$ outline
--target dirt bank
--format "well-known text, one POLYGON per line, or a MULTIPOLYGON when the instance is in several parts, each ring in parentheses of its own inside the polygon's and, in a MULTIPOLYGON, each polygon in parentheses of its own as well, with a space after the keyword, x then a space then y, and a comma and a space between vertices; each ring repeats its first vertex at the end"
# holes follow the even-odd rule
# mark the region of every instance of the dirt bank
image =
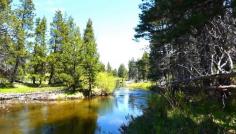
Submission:
POLYGON ((32 100, 49 101, 59 100, 76 99, 83 99, 84 97, 82 93, 76 93, 72 95, 66 94, 64 90, 62 90, 60 91, 43 92, 30 93, 16 94, 8 93, 10 94, 0 94, 0 99, 1 101, 6 100, 32 100))

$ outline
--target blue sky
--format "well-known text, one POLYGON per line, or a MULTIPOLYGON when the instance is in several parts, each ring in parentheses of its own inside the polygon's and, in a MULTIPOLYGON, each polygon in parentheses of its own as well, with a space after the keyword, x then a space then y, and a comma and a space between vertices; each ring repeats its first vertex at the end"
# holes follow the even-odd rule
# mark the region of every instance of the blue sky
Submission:
POLYGON ((80 27, 82 34, 85 27, 88 19, 91 18, 93 23, 96 39, 98 46, 98 50, 100 54, 100 60, 106 65, 108 61, 111 63, 112 67, 118 68, 121 63, 127 64, 129 59, 133 58, 141 58, 142 54, 147 47, 148 42, 144 41, 136 42, 132 40, 135 33, 134 28, 138 24, 139 20, 138 13, 139 15, 140 10, 138 6, 141 2, 141 0, 33 0, 35 4, 36 9, 36 13, 38 17, 46 17, 49 23, 52 19, 56 10, 61 10, 69 16, 72 16, 80 27))

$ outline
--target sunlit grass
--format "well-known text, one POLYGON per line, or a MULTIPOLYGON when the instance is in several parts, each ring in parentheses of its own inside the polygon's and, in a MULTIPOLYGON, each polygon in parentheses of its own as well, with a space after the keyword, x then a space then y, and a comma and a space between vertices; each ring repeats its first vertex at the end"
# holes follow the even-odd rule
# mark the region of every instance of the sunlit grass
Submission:
POLYGON ((135 83, 130 83, 126 84, 126 87, 130 89, 138 89, 149 90, 150 88, 153 84, 152 82, 139 82, 135 83))
POLYGON ((39 92, 54 91, 61 90, 65 87, 60 86, 62 87, 32 87, 17 83, 13 85, 15 86, 14 87, 8 88, 0 88, 0 93, 28 93, 39 92))

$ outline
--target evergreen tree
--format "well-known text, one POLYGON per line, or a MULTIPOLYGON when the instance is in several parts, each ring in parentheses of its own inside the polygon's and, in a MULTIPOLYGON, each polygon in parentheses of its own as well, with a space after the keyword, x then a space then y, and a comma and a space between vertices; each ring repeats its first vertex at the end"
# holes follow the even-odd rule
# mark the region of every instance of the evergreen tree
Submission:
POLYGON ((89 97, 91 95, 91 91, 94 85, 95 80, 97 72, 98 72, 99 68, 99 55, 97 52, 97 45, 95 40, 94 33, 92 25, 92 21, 89 19, 84 33, 83 40, 82 52, 83 58, 83 66, 84 70, 83 72, 84 78, 84 82, 88 84, 89 97))
POLYGON ((137 75, 137 79, 136 80, 138 81, 143 80, 143 61, 140 59, 136 61, 137 75))
POLYGON ((29 64, 30 64, 30 73, 32 78, 33 84, 36 84, 36 80, 38 80, 40 85, 44 79, 46 71, 46 58, 47 54, 46 41, 46 36, 47 24, 45 16, 42 20, 39 18, 36 19, 36 22, 35 37, 34 49, 33 50, 32 57, 29 64))
POLYGON ((128 76, 129 80, 137 80, 138 76, 138 71, 137 67, 136 62, 133 57, 129 62, 128 65, 128 76))
POLYGON ((108 62, 106 71, 109 73, 112 73, 112 68, 109 62, 108 62))
POLYGON ((53 84, 57 82, 60 82, 59 77, 59 72, 62 72, 63 70, 60 55, 61 54, 63 50, 62 48, 68 41, 69 30, 67 25, 66 24, 65 20, 61 11, 56 11, 55 15, 51 24, 51 30, 50 35, 51 33, 50 46, 50 55, 48 56, 49 70, 49 75, 50 73, 49 80, 49 84, 53 84))
POLYGON ((11 1, 9 0, 0 0, 0 77, 3 77, 9 79, 9 78, 11 74, 11 70, 12 70, 11 66, 9 66, 10 62, 13 58, 12 52, 13 48, 13 44, 14 42, 10 29, 13 29, 14 25, 13 17, 14 15, 11 9, 11 1))
POLYGON ((118 74, 117 69, 116 69, 112 70, 112 72, 113 76, 118 77, 118 74))
POLYGON ((99 72, 105 72, 106 70, 106 69, 105 65, 101 62, 100 61, 99 68, 99 72))
POLYGON ((127 69, 126 69, 124 64, 121 64, 119 67, 118 72, 118 76, 121 78, 125 79, 126 78, 128 73, 127 69))
POLYGON ((142 64, 140 65, 142 65, 141 70, 142 79, 145 80, 147 80, 149 71, 149 56, 147 52, 146 51, 143 55, 141 60, 142 64))
MULTIPOLYGON (((150 60, 151 72, 149 76, 152 80, 162 80, 164 83, 174 81, 182 81, 191 79, 195 77, 200 77, 219 74, 226 74, 232 72, 234 69, 234 62, 235 52, 231 52, 235 49, 235 42, 233 42, 235 35, 232 31, 235 30, 234 24, 235 20, 235 0, 180 0, 176 1, 166 0, 145 0, 141 6, 142 13, 140 15, 140 22, 136 29, 136 38, 144 37, 150 41, 150 60)), ((222 81, 220 80, 204 79, 200 85, 203 87, 207 87, 215 84, 226 85, 230 83, 230 79, 228 78, 222 81)))
POLYGON ((21 3, 18 9, 16 9, 16 13, 17 21, 15 22, 16 40, 14 55, 15 57, 14 68, 11 77, 11 83, 12 83, 16 80, 17 76, 23 70, 19 70, 19 67, 23 68, 23 66, 21 66, 25 63, 25 59, 27 55, 26 45, 28 44, 27 39, 28 37, 32 37, 31 30, 32 32, 33 26, 33 20, 35 15, 34 12, 35 8, 32 0, 20 0, 20 4, 21 3))
POLYGON ((63 71, 59 73, 60 78, 70 87, 75 91, 76 88, 80 86, 81 86, 80 79, 82 73, 82 69, 81 65, 82 59, 81 53, 82 41, 80 33, 79 27, 76 26, 72 17, 70 17, 67 22, 67 26, 69 31, 69 37, 68 37, 70 40, 63 44, 62 48, 62 52, 60 56, 61 58, 59 59, 61 59, 63 71))

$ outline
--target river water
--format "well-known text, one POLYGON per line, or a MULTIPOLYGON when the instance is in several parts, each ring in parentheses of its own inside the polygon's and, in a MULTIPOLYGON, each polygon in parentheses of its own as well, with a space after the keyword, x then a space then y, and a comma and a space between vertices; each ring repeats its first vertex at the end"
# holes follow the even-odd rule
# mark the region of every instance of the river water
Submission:
POLYGON ((16 102, 8 104, 1 104, 0 117, 0 134, 101 134, 118 134, 120 133, 119 129, 123 124, 127 124, 129 121, 131 116, 136 117, 142 115, 143 109, 147 107, 147 100, 150 93, 145 91, 139 90, 133 90, 119 89, 115 91, 114 96, 106 97, 98 97, 93 99, 87 100, 66 101, 46 102, 32 102, 30 103, 16 102))

